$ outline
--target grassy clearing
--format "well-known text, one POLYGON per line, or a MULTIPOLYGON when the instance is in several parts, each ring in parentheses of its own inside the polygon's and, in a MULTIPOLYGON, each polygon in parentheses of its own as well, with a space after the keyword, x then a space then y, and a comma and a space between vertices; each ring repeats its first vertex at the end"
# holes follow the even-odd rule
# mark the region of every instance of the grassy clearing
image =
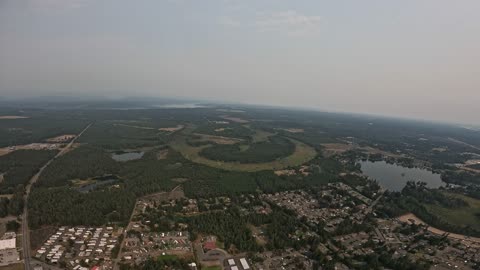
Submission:
POLYGON ((253 130, 255 131, 254 135, 250 136, 252 137, 252 143, 255 143, 267 141, 270 136, 275 135, 275 134, 270 132, 259 130, 253 130))
POLYGON ((440 217, 449 223, 454 224, 460 226, 470 226, 476 230, 480 230, 480 216, 476 216, 480 213, 480 200, 459 194, 450 193, 446 192, 447 196, 459 198, 467 202, 470 205, 466 207, 454 208, 447 208, 437 205, 425 205, 429 212, 440 217))
POLYGON ((18 263, 20 264, 15 264, 4 266, 0 266, 0 270, 24 270, 24 264, 22 263, 18 263))
POLYGON ((205 270, 219 270, 223 269, 219 266, 209 266, 207 267, 203 267, 200 269, 205 270))
POLYGON ((238 143, 243 141, 242 139, 236 138, 227 137, 221 136, 210 135, 206 134, 195 133, 193 134, 200 137, 200 138, 192 141, 205 142, 212 142, 218 144, 224 144, 229 145, 238 143))
POLYGON ((295 150, 292 155, 274 161, 262 163, 248 163, 226 162, 216 161, 205 158, 199 154, 201 150, 210 146, 206 145, 195 147, 188 145, 185 140, 185 136, 177 136, 171 143, 171 145, 174 149, 182 154, 185 158, 197 163, 203 164, 208 166, 227 170, 252 172, 266 170, 277 170, 293 166, 297 166, 307 162, 314 158, 317 153, 313 148, 299 141, 293 139, 289 139, 295 144, 295 150))

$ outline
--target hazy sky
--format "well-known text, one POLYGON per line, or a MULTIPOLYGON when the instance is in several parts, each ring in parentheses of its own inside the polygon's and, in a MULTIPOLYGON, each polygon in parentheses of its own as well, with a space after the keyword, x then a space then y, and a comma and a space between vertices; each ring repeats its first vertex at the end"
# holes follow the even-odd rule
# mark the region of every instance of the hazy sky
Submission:
POLYGON ((186 97, 279 105, 315 107, 326 110, 370 113, 480 124, 480 0, 406 0, 396 1, 376 0, 309 0, 130 0, 0 0, 0 95, 67 95, 71 94, 128 96, 137 95, 186 97))

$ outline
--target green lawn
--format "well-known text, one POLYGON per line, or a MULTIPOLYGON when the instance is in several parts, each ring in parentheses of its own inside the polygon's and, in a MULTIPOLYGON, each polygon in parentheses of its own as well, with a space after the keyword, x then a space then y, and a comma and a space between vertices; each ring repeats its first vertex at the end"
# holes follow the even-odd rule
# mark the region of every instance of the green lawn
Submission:
POLYGON ((219 270, 223 269, 219 266, 210 266, 208 267, 203 267, 200 269, 205 270, 219 270))
POLYGON ((440 217, 449 223, 461 226, 470 226, 476 230, 480 230, 480 217, 475 215, 480 213, 480 200, 469 197, 459 194, 450 193, 446 192, 445 194, 452 197, 456 197, 461 199, 467 202, 470 206, 458 208, 447 208, 437 205, 433 205, 427 204, 426 207, 431 213, 440 217))

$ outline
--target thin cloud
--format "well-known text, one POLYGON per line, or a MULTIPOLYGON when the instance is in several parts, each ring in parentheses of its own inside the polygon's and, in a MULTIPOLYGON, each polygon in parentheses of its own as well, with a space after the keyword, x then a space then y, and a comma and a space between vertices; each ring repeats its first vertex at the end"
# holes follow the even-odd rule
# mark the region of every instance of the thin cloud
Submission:
POLYGON ((288 34, 292 35, 305 34, 309 34, 316 33, 320 29, 321 21, 321 16, 311 16, 303 14, 293 10, 289 10, 287 11, 276 12, 259 14, 256 19, 255 25, 260 32, 278 31, 282 31, 288 34))
POLYGON ((28 1, 30 7, 36 10, 45 11, 62 11, 75 9, 80 8, 92 2, 92 0, 29 0, 29 3, 28 1))
POLYGON ((224 26, 231 27, 238 27, 242 25, 243 24, 239 21, 228 16, 221 16, 219 19, 219 23, 224 26))

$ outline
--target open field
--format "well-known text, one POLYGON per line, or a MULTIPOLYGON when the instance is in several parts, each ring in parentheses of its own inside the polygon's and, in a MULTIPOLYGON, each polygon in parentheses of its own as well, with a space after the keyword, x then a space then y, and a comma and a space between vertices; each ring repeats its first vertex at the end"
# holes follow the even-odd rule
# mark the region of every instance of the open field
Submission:
POLYGON ((0 270, 24 270, 25 268, 24 269, 24 264, 22 263, 17 263, 19 264, 15 264, 4 266, 0 266, 0 270))
POLYGON ((261 163, 249 163, 227 162, 216 161, 205 158, 198 154, 205 148, 210 146, 206 145, 198 147, 194 147, 187 144, 184 136, 178 136, 172 141, 171 146, 182 154, 186 158, 194 162, 217 168, 228 170, 252 172, 266 170, 278 170, 293 166, 297 166, 306 163, 315 157, 317 153, 313 148, 299 141, 292 139, 288 139, 295 144, 295 152, 291 155, 274 161, 261 163))
POLYGON ((359 150, 365 152, 369 154, 380 154, 386 156, 397 158, 403 157, 400 155, 378 149, 368 146, 360 147, 352 145, 354 144, 336 143, 323 143, 325 144, 321 144, 323 148, 324 153, 328 156, 330 156, 343 153, 350 150, 359 150))
POLYGON ((0 120, 17 119, 26 119, 30 117, 22 116, 7 115, 5 116, 0 116, 0 120))
POLYGON ((453 239, 462 240, 467 240, 478 245, 480 245, 480 238, 472 237, 448 232, 432 227, 427 224, 422 220, 415 215, 411 213, 409 213, 398 217, 398 220, 403 221, 401 222, 420 224, 427 225, 430 232, 438 235, 442 235, 446 233, 448 233, 448 237, 453 239))
POLYGON ((249 121, 241 118, 229 116, 228 115, 224 115, 220 117, 223 118, 223 119, 238 123, 242 124, 249 123, 249 121))
POLYGON ((252 142, 255 143, 267 141, 269 137, 275 135, 274 133, 269 132, 256 129, 258 130, 254 130, 255 132, 252 136, 252 142))
POLYGON ((163 160, 167 158, 169 151, 168 149, 163 149, 158 151, 156 156, 157 158, 157 160, 163 160))
POLYGON ((291 133, 304 133, 305 131, 304 129, 298 128, 283 128, 285 129, 281 129, 281 130, 291 133))
POLYGON ((57 150, 61 148, 62 146, 61 144, 49 143, 32 143, 30 144, 24 145, 20 145, 9 147, 0 148, 0 156, 8 154, 17 150, 57 150))
POLYGON ((171 132, 175 132, 180 130, 184 128, 184 125, 178 125, 174 127, 169 127, 161 128, 157 129, 160 131, 171 132))
POLYGON ((433 214, 440 217, 449 223, 454 224, 460 226, 469 226, 476 230, 480 230, 480 216, 476 216, 480 213, 480 200, 469 197, 460 194, 444 193, 449 197, 462 199, 468 203, 468 206, 464 207, 448 208, 437 205, 426 204, 425 207, 433 214))

